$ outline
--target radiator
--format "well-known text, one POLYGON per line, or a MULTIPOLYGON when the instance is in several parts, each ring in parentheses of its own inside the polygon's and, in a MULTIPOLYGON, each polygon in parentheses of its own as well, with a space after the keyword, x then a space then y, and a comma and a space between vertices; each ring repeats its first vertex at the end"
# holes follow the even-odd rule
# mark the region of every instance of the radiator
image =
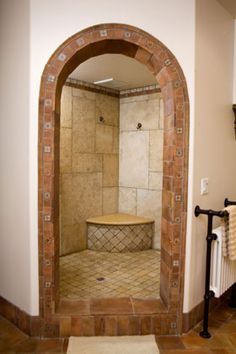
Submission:
POLYGON ((217 240, 213 241, 212 243, 211 266, 211 273, 210 288, 215 294, 216 299, 219 297, 236 282, 236 261, 230 261, 228 258, 223 256, 222 251, 222 232, 223 234, 222 226, 221 226, 213 230, 213 233, 217 235, 217 240))

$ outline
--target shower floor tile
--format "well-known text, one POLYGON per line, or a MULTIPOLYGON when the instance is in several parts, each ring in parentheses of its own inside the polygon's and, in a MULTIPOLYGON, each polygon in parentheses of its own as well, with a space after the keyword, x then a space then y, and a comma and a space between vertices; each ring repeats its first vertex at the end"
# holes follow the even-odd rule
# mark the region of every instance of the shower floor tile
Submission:
POLYGON ((116 253, 102 252, 87 250, 60 257, 60 297, 66 299, 80 299, 93 298, 116 297, 152 298, 159 298, 160 278, 160 251, 156 250, 149 250, 137 252, 123 253, 116 253))

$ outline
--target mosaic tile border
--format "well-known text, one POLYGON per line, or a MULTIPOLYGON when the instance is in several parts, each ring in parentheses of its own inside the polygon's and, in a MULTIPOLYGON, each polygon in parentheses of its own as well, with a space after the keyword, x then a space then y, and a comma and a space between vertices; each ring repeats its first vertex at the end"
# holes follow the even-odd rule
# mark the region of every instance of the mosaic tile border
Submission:
MULTIPOLYGON (((46 65, 42 76, 39 100, 39 158, 38 162, 39 170, 39 200, 39 270, 40 292, 40 316, 44 319, 46 328, 45 336, 49 335, 59 320, 56 311, 59 301, 59 204, 58 200, 59 176, 59 140, 60 94, 64 83, 69 74, 81 63, 90 57, 110 52, 123 54, 136 59, 148 67, 156 77, 161 89, 164 106, 164 157, 162 219, 161 279, 161 297, 169 313, 162 319, 166 325, 165 334, 171 330, 171 322, 176 323, 175 333, 181 333, 182 324, 183 285, 184 271, 186 223, 187 193, 188 141, 189 119, 189 103, 186 82, 181 68, 173 54, 158 40, 140 29, 128 25, 118 24, 102 24, 85 29, 66 40, 53 54, 46 65), (172 315, 174 320, 168 321, 172 315)), ((147 332, 152 331, 147 324, 147 332)), ((87 321, 91 321, 88 316, 87 321)))

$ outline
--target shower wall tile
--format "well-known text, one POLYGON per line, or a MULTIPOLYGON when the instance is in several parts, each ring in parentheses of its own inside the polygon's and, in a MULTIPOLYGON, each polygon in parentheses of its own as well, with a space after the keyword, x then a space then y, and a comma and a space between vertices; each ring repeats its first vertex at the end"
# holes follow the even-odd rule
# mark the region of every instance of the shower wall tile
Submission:
POLYGON ((132 215, 136 215, 137 203, 137 189, 135 188, 133 188, 119 187, 119 212, 124 213, 130 214, 132 215))
POLYGON ((160 244, 160 227, 161 223, 162 203, 162 192, 160 191, 148 190, 142 189, 138 189, 137 192, 137 215, 149 217, 154 219, 155 221, 155 232, 153 242, 153 247, 155 248, 159 248, 160 244))
POLYGON ((145 131, 138 131, 134 132, 121 132, 120 137, 120 186, 125 187, 148 188, 148 172, 149 140, 149 132, 145 131))
POLYGON ((60 116, 61 122, 61 127, 70 128, 72 127, 72 89, 71 87, 67 87, 65 86, 62 91, 61 102, 61 118, 60 116))
POLYGON ((113 153, 117 153, 118 155, 119 151, 119 129, 118 127, 114 127, 113 130, 113 153))
POLYGON ((108 125, 102 124, 96 124, 96 142, 95 140, 96 152, 99 153, 108 153, 113 151, 113 127, 108 125))
POLYGON ((144 189, 138 189, 137 192, 137 215, 153 218, 155 219, 161 215, 161 201, 162 195, 161 191, 157 191, 144 189))
POLYGON ((160 102, 160 114, 159 125, 159 129, 164 129, 164 109, 163 100, 161 97, 160 102))
POLYGON ((61 225, 70 225, 74 224, 74 219, 73 212, 75 208, 75 201, 73 197, 73 191, 71 187, 72 185, 72 174, 61 174, 60 179, 60 213, 61 225))
POLYGON ((84 226, 86 218, 98 215, 118 212, 118 164, 119 142, 119 100, 118 98, 81 89, 68 87, 64 87, 62 92, 61 113, 66 112, 66 117, 65 121, 66 129, 62 124, 61 133, 60 166, 60 174, 61 194, 60 198, 61 250, 61 254, 65 254, 79 250, 84 249, 86 245, 85 230, 84 226), (99 116, 104 116, 105 123, 99 123, 99 116))
MULTIPOLYGON (((91 91, 85 90, 81 90, 76 88, 72 88, 72 96, 74 97, 78 97, 82 99, 95 100, 95 97, 96 93, 91 91)), ((63 89, 64 91, 64 88, 63 89)))
POLYGON ((73 152, 94 152, 95 146, 95 102, 87 99, 80 99, 76 96, 73 100, 73 127, 72 131, 73 139, 73 152))
POLYGON ((163 178, 163 173, 161 172, 149 172, 149 189, 153 190, 162 190, 163 178))
POLYGON ((117 213, 118 207, 118 187, 103 187, 103 209, 102 213, 103 215, 117 213))
MULTIPOLYGON (((120 112, 121 117, 125 115, 125 119, 121 119, 120 126, 121 131, 136 130, 137 123, 140 122, 143 130, 155 129, 159 129, 159 99, 150 100, 144 95, 147 99, 146 100, 123 103, 121 99, 120 112)), ((139 95, 135 97, 140 97, 139 95)))
POLYGON ((73 154, 72 165, 72 169, 73 173, 94 172, 102 172, 102 156, 101 154, 83 153, 75 153, 73 154))
POLYGON ((68 254, 86 249, 87 244, 86 233, 86 224, 85 222, 83 223, 76 224, 70 225, 63 225, 61 231, 63 235, 63 238, 61 238, 60 251, 60 255, 63 255, 68 254))
POLYGON ((103 186, 105 187, 118 186, 119 163, 118 158, 118 154, 104 154, 103 157, 103 186))
POLYGON ((83 222, 85 220, 90 217, 102 215, 102 173, 82 173, 73 175, 72 187, 75 211, 74 212, 74 222, 77 223, 83 222))
POLYGON ((62 126, 60 133, 60 172, 63 173, 70 173, 71 171, 71 166, 72 162, 71 153, 72 145, 71 147, 72 138, 71 140, 72 134, 72 129, 70 128, 63 128, 62 126))
POLYGON ((149 163, 149 167, 151 171, 157 171, 162 172, 163 168, 163 131, 161 130, 153 130, 155 131, 150 131, 150 154, 149 158, 150 162, 149 163))
POLYGON ((106 125, 117 126, 119 125, 119 100, 115 97, 108 96, 103 94, 98 94, 97 92, 96 97, 96 118, 98 118, 101 116, 103 117, 106 125))

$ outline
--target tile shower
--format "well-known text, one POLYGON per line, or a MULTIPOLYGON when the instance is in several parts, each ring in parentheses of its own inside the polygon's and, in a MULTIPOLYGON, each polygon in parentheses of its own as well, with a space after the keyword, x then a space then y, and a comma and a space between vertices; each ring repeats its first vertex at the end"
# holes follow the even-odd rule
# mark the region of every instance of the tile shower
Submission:
POLYGON ((161 93, 157 89, 153 92, 143 91, 136 94, 127 92, 121 93, 88 90, 79 85, 70 85, 66 84, 63 88, 61 102, 60 156, 60 294, 62 298, 72 299, 98 297, 122 297, 129 296, 141 298, 150 297, 159 297, 160 271, 160 235, 162 202, 163 152, 163 107, 161 93), (137 252, 107 252, 106 248, 97 251, 88 249, 88 241, 86 220, 98 216, 118 213, 136 215, 149 218, 155 222, 152 241, 150 249, 137 252), (137 124, 141 123, 142 127, 138 129, 137 124))

